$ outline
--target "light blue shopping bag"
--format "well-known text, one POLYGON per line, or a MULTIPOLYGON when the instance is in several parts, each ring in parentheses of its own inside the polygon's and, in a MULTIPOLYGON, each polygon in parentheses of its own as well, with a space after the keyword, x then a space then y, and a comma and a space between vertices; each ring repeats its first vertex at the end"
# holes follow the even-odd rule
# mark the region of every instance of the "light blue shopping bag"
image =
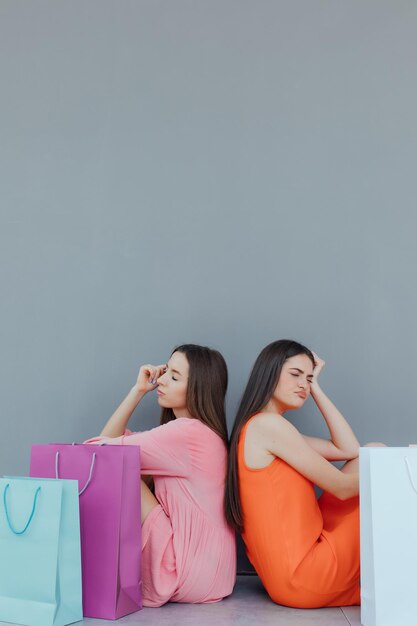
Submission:
POLYGON ((78 486, 77 481, 13 477, 2 477, 0 481, 0 620, 30 626, 61 626, 82 620, 81 565, 78 486))
POLYGON ((417 622, 416 581, 417 547, 417 449, 404 447, 366 447, 360 449, 360 496, 361 558, 361 624, 365 626, 414 626, 417 622))

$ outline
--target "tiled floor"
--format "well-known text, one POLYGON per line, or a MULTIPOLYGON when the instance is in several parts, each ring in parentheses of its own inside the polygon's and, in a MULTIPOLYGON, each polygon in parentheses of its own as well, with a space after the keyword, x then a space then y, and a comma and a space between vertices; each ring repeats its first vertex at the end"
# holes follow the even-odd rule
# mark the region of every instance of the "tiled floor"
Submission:
MULTIPOLYGON (((202 605, 169 604, 157 609, 146 608, 138 612, 117 620, 116 625, 167 626, 227 626, 232 625, 243 626, 314 626, 360 626, 360 607, 337 608, 306 610, 286 608, 275 604, 268 599, 257 576, 239 576, 232 596, 218 603, 202 605)), ((110 625, 108 620, 86 619, 77 623, 92 626, 99 626, 110 625)))

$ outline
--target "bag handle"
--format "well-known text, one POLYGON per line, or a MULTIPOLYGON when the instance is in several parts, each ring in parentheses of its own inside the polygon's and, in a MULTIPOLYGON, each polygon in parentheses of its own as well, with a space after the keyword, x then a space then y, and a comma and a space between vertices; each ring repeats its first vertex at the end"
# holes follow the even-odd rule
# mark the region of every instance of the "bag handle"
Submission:
POLYGON ((417 493, 417 488, 414 482, 410 465, 408 457, 404 457, 408 473, 409 478, 412 486, 415 492, 417 493))
MULTIPOLYGON (((87 488, 92 480, 92 476, 96 457, 96 453, 94 452, 92 457, 92 461, 90 467, 89 475, 87 480, 83 488, 79 491, 78 495, 81 496, 87 488)), ((55 457, 55 471, 56 479, 59 479, 59 451, 57 451, 55 457)))
POLYGON ((39 493, 41 490, 40 485, 36 490, 34 497, 32 509, 28 520, 26 524, 23 529, 19 531, 14 528, 10 520, 9 514, 8 512, 6 495, 10 485, 8 482, 5 486, 3 494, 3 501, 6 518, 9 527, 12 532, 17 535, 21 535, 25 533, 29 526, 33 518, 35 511, 36 504, 39 493))

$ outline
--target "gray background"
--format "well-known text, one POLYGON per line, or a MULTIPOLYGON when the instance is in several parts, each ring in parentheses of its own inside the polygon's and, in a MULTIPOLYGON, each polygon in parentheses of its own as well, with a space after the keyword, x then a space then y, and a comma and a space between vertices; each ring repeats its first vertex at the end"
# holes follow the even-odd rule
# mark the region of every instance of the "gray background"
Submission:
MULTIPOLYGON (((361 441, 380 440, 399 446, 416 440, 416 217, 417 5, 414 1, 208 0, 70 0, 0 0, 1 351, 1 408, 0 473, 27 473, 31 443, 82 440, 97 433, 133 383, 142 362, 165 362, 174 346, 183 342, 204 343, 222 350, 230 370, 228 406, 229 424, 257 353, 270 341, 289 336, 307 344, 327 360, 321 383, 352 424, 361 441)), ((305 433, 322 435, 326 431, 311 398, 293 420, 305 433)), ((134 429, 158 423, 157 398, 147 396, 132 421, 134 429)))

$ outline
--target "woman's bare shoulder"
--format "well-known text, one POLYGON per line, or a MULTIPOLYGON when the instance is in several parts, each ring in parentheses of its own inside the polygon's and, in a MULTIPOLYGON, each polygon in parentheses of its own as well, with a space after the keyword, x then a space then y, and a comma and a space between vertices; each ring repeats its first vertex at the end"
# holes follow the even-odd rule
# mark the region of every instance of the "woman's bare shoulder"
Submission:
POLYGON ((266 436, 276 433, 295 430, 295 428, 286 418, 279 414, 271 412, 261 412, 254 416, 250 421, 247 429, 266 436))

